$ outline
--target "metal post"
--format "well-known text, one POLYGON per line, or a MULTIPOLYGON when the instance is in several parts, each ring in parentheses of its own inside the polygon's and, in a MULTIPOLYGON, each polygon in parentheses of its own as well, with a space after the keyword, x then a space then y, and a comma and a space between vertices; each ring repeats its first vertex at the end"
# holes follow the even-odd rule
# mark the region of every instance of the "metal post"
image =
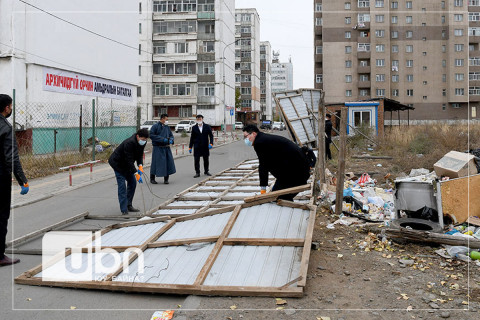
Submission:
POLYGON ((92 180, 93 168, 93 163, 90 163, 90 180, 92 180))
POLYGON ((13 89, 12 96, 12 114, 13 128, 15 134, 16 124, 16 91, 17 90, 13 89))
POLYGON ((72 186, 72 169, 70 166, 69 171, 69 185, 72 186))
POLYGON ((54 131, 54 154, 56 154, 57 146, 57 134, 58 132, 55 128, 54 131))
POLYGON ((79 124, 79 152, 83 151, 82 150, 82 129, 83 123, 82 125, 83 119, 83 109, 82 105, 80 105, 80 109, 79 124))
POLYGON ((136 126, 137 132, 140 128, 141 123, 141 107, 139 106, 137 106, 137 121, 136 126))
POLYGON ((95 161, 95 125, 95 99, 92 99, 92 161, 95 161))
POLYGON ((340 142, 338 160, 337 184, 336 189, 335 212, 336 215, 340 215, 342 213, 343 201, 344 179, 345 175, 345 167, 346 145, 346 140, 347 132, 346 134, 347 114, 347 108, 342 107, 341 111, 340 132, 340 142))

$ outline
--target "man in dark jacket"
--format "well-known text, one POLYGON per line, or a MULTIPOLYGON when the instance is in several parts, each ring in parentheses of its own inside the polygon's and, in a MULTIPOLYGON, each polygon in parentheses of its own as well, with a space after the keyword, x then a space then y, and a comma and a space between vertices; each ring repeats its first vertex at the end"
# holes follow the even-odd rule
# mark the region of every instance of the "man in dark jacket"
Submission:
POLYGON ((149 134, 148 129, 144 128, 137 131, 138 132, 122 142, 115 150, 110 157, 108 161, 111 166, 114 170, 117 181, 118 189, 118 197, 122 214, 128 214, 128 212, 139 212, 139 210, 133 207, 132 203, 136 187, 136 181, 143 183, 141 175, 143 174, 143 156, 144 150, 149 134), (137 162, 138 170, 134 167, 137 162))
POLYGON ((150 136, 153 146, 152 161, 150 171, 150 182, 153 184, 157 184, 154 177, 164 177, 164 184, 169 184, 169 175, 176 173, 176 170, 171 150, 169 146, 174 144, 174 137, 168 125, 168 114, 162 114, 159 122, 152 126, 150 130, 150 136))
MULTIPOLYGON (((272 189, 274 191, 290 188, 306 184, 310 174, 309 164, 300 147, 291 141, 281 136, 273 135, 260 132, 256 125, 247 125, 243 129, 246 146, 253 146, 259 160, 259 171, 261 194, 265 193, 268 185, 268 176, 269 172, 276 178, 276 182, 272 189)), ((282 195, 277 198, 292 201, 297 193, 282 195)))
POLYGON ((325 146, 326 158, 327 160, 332 159, 330 148, 330 145, 332 141, 331 136, 332 128, 331 115, 329 114, 326 115, 325 126, 325 136, 326 134, 325 141, 325 146))
POLYGON ((209 169, 209 151, 213 146, 213 134, 211 128, 208 124, 203 123, 203 115, 197 115, 196 118, 197 123, 194 127, 193 125, 191 135, 189 146, 189 152, 192 153, 192 148, 193 146, 194 164, 196 174, 194 178, 200 177, 200 157, 203 157, 204 167, 204 171, 205 175, 210 176, 209 169))
POLYGON ((0 181, 0 266, 5 266, 14 264, 21 261, 18 259, 12 259, 4 255, 5 249, 7 230, 10 213, 11 199, 12 179, 11 175, 13 170, 14 175, 21 188, 21 195, 28 193, 29 189, 28 182, 23 172, 21 164, 19 159, 17 143, 15 137, 14 130, 6 118, 10 117, 12 113, 12 98, 4 94, 0 94, 0 181))

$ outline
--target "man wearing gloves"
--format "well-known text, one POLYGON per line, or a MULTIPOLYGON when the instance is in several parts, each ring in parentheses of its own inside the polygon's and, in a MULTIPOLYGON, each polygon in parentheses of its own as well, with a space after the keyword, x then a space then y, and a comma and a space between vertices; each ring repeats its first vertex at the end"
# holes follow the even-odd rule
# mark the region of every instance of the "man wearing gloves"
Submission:
POLYGON ((150 130, 150 137, 153 147, 152 161, 150 171, 150 183, 157 184, 154 177, 164 177, 164 184, 169 184, 169 175, 176 173, 176 170, 171 150, 169 145, 173 145, 174 141, 173 135, 168 125, 168 114, 162 114, 159 122, 152 126, 150 130))
POLYGON ((143 128, 139 130, 129 138, 123 141, 115 150, 110 157, 108 161, 111 166, 114 170, 117 181, 118 189, 118 197, 121 211, 125 216, 129 212, 139 212, 139 210, 133 207, 132 203, 136 187, 136 182, 143 183, 142 177, 143 171, 143 156, 144 150, 149 134, 148 129, 143 128), (134 167, 137 162, 138 170, 134 167))
POLYGON ((197 123, 192 129, 189 146, 189 152, 192 153, 192 147, 193 149, 195 174, 194 178, 200 177, 200 157, 203 157, 204 167, 204 171, 205 175, 210 176, 209 169, 209 151, 213 146, 213 135, 210 125, 203 123, 203 115, 197 115, 196 118, 197 123))
POLYGON ((12 179, 11 175, 12 171, 21 188, 20 194, 24 195, 28 193, 29 189, 27 180, 23 172, 21 164, 19 159, 17 143, 15 137, 14 130, 11 125, 6 119, 12 115, 12 97, 0 93, 0 183, 0 266, 5 266, 14 264, 21 261, 18 259, 12 259, 4 255, 5 249, 8 222, 10 214, 11 199, 12 179))
MULTIPOLYGON (((243 129, 245 145, 249 146, 253 146, 259 160, 259 175, 260 179, 261 193, 264 194, 268 185, 268 174, 270 173, 276 178, 276 182, 272 189, 274 191, 290 188, 306 184, 310 174, 309 164, 302 150, 293 142, 281 136, 273 135, 260 132, 256 125, 246 125, 243 129)), ((277 198, 292 201, 297 193, 282 195, 277 198)))

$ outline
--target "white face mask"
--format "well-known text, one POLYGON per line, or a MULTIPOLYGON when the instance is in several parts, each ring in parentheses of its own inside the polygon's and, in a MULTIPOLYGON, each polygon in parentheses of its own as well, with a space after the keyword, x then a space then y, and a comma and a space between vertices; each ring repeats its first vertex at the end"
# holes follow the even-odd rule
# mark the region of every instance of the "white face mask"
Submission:
POLYGON ((164 122, 164 125, 168 125, 168 120, 164 122))
POLYGON ((197 121, 197 123, 200 127, 203 123, 203 121, 197 121))
POLYGON ((138 141, 139 145, 143 146, 144 145, 148 142, 144 140, 140 140, 138 141))

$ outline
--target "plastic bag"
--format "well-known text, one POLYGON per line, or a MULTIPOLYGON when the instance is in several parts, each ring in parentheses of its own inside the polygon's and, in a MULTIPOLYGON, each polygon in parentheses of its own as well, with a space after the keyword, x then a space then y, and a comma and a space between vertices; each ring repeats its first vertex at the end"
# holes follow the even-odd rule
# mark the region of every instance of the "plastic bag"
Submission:
POLYGON ((414 212, 411 212, 407 215, 411 218, 415 218, 427 220, 435 222, 438 222, 438 213, 435 209, 424 206, 424 207, 414 212))

